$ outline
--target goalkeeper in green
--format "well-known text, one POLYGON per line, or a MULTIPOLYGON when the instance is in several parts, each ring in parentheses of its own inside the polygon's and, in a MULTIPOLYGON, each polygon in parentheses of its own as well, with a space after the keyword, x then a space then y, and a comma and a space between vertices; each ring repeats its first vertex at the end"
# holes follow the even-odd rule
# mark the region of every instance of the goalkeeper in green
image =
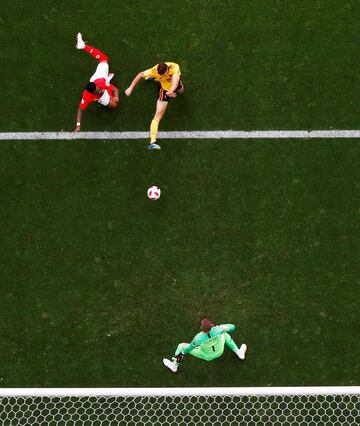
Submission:
POLYGON ((224 351, 225 344, 232 350, 233 350, 240 359, 244 361, 247 348, 246 344, 242 344, 239 349, 228 332, 234 331, 236 325, 230 324, 214 325, 210 320, 205 318, 201 322, 201 332, 194 337, 191 343, 180 343, 177 348, 174 356, 171 360, 167 359, 163 359, 163 364, 173 372, 177 372, 178 367, 184 356, 188 354, 207 361, 211 361, 221 356, 224 351))

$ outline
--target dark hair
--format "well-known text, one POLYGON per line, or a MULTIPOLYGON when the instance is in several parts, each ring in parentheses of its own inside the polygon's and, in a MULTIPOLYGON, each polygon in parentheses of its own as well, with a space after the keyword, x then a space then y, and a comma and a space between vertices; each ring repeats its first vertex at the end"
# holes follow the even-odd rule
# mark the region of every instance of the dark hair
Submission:
POLYGON ((96 89, 96 84, 93 82, 89 82, 85 87, 85 89, 91 93, 94 93, 96 89))
POLYGON ((201 320, 201 330, 207 333, 209 332, 214 325, 210 319, 206 318, 205 318, 201 320))
POLYGON ((157 67, 157 70, 158 74, 162 75, 166 73, 168 69, 168 65, 165 63, 159 63, 157 67))

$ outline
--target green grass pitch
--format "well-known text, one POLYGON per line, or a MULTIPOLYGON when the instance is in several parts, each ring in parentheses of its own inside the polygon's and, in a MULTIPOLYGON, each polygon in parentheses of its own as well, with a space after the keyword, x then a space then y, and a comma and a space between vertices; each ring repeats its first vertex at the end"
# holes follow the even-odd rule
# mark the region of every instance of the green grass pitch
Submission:
MULTIPOLYGON (((162 152, 147 152, 144 141, 5 141, 0 142, 1 245, 0 352, 0 387, 232 386, 345 385, 359 384, 359 275, 360 199, 359 140, 337 140, 162 140, 162 152), (236 323, 235 342, 249 344, 248 359, 242 363, 227 349, 223 357, 209 364, 188 356, 176 376, 162 366, 162 357, 170 355, 180 341, 192 339, 204 314, 218 322, 236 323), (160 202, 146 200, 146 189, 154 183, 163 189, 160 202)), ((267 1, 207 0, 172 2, 130 0, 98 2, 4 1, 0 19, 2 100, 0 131, 72 131, 82 88, 96 68, 96 60, 74 48, 76 31, 83 32, 85 40, 107 53, 116 83, 123 92, 137 72, 164 59, 180 63, 186 94, 170 104, 159 130, 359 129, 358 75, 360 3, 353 1, 267 1)), ((110 113, 94 105, 84 113, 83 130, 147 130, 155 107, 155 83, 140 83, 130 98, 121 97, 121 109, 110 113)))

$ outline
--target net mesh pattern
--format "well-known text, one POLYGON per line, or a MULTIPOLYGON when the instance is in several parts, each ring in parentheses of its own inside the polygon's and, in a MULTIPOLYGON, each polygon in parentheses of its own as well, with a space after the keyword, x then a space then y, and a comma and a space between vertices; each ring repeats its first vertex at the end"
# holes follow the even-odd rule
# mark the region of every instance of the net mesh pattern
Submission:
POLYGON ((298 395, 280 396, 193 396, 93 397, 0 397, 0 424, 4 426, 31 425, 44 425, 48 426, 63 425, 69 426, 124 425, 222 425, 279 425, 283 426, 306 425, 360 425, 360 395, 298 395))

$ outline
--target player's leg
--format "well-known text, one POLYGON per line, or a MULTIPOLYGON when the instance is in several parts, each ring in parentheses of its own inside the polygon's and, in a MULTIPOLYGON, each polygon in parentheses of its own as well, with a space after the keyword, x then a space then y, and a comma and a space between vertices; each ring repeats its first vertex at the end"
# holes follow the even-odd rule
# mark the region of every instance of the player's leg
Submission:
MULTIPOLYGON (((201 346, 195 348, 187 353, 197 358, 207 361, 211 361, 222 356, 224 351, 224 347, 226 342, 226 340, 224 333, 220 338, 213 350, 202 351, 201 346)), ((174 357, 172 357, 172 360, 167 359, 163 359, 164 365, 174 372, 178 371, 178 367, 183 358, 182 352, 190 343, 180 343, 176 349, 174 357)))
POLYGON ((108 56, 96 48, 88 45, 83 41, 81 33, 77 33, 77 39, 76 48, 82 50, 84 50, 100 62, 107 62, 108 60, 108 56))
POLYGON ((91 82, 101 78, 105 78, 106 80, 107 81, 113 77, 113 74, 109 74, 109 66, 108 62, 102 62, 97 65, 97 67, 95 73, 91 76, 90 81, 91 82))
MULTIPOLYGON (((176 372, 178 369, 178 367, 184 356, 182 354, 184 349, 188 346, 189 346, 189 343, 180 343, 177 347, 174 355, 171 360, 167 359, 163 359, 163 361, 164 365, 170 369, 171 371, 176 372)), ((196 347, 187 354, 189 354, 193 356, 204 360, 208 360, 201 351, 200 347, 196 347)))
POLYGON ((188 343, 180 343, 177 347, 174 355, 171 360, 164 358, 163 361, 164 365, 169 368, 173 373, 177 372, 178 368, 179 365, 183 358, 182 351, 190 344, 188 343))
POLYGON ((197 347, 188 353, 191 355, 195 357, 203 360, 210 361, 214 358, 211 357, 211 358, 208 357, 202 352, 200 347, 197 347))
MULTIPOLYGON (((163 117, 165 113, 166 109, 168 105, 168 101, 164 101, 159 99, 157 101, 156 107, 156 111, 150 126, 150 133, 151 139, 150 143, 148 147, 150 149, 156 149, 158 150, 162 148, 156 143, 157 139, 158 129, 159 123, 163 117)), ((159 90, 162 91, 163 89, 159 90)))
MULTIPOLYGON (((189 343, 180 343, 177 347, 175 354, 172 358, 172 360, 167 359, 163 359, 163 362, 165 366, 169 368, 173 373, 177 372, 179 365, 182 360, 184 356, 182 354, 183 350, 188 346, 189 346, 189 343)), ((197 358, 209 361, 218 357, 219 356, 211 357, 208 356, 202 352, 200 347, 196 347, 187 354, 189 354, 197 358)))
POLYGON ((240 348, 239 349, 229 333, 224 333, 225 340, 225 344, 233 351, 235 352, 238 357, 242 360, 244 361, 247 348, 246 344, 242 344, 240 348))

